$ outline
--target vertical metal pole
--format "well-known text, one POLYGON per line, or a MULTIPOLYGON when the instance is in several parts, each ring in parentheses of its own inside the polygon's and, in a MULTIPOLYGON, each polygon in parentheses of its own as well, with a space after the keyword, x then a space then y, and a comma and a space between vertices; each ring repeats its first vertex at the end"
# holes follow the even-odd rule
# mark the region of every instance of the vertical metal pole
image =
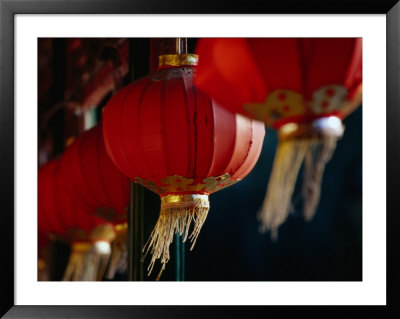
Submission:
POLYGON ((179 235, 178 231, 177 233, 176 231, 174 241, 175 239, 175 281, 184 281, 185 279, 185 244, 183 241, 183 236, 179 236, 179 235))
MULTIPOLYGON (((131 203, 129 208, 128 221, 128 245, 129 250, 128 254, 129 268, 129 272, 128 277, 130 281, 137 281, 144 280, 144 275, 143 262, 141 261, 142 253, 142 249, 144 245, 144 221, 144 207, 149 208, 149 203, 145 204, 145 192, 142 186, 134 183, 131 183, 131 203)), ((154 64, 153 61, 149 61, 150 55, 150 46, 146 39, 130 39, 130 80, 133 81, 145 75, 150 71, 149 66, 154 64), (133 73, 135 70, 135 76, 133 73)), ((187 53, 187 39, 180 38, 176 39, 172 38, 166 39, 159 39, 158 48, 158 54, 187 53)), ((182 238, 177 233, 175 236, 176 247, 175 251, 176 267, 176 281, 183 281, 185 277, 185 245, 182 238)), ((154 41, 151 49, 155 49, 155 43, 154 41)))
POLYGON ((145 203, 144 196, 144 187, 138 184, 135 184, 137 188, 138 198, 140 198, 139 207, 138 206, 139 212, 139 223, 140 227, 138 235, 139 239, 140 246, 139 248, 140 254, 139 259, 140 257, 139 277, 139 280, 143 281, 144 279, 144 267, 142 257, 142 249, 144 246, 144 201, 145 203))
MULTIPOLYGON (((128 216, 128 277, 129 281, 144 281, 144 272, 142 258, 142 249, 144 245, 144 210, 145 206, 144 191, 142 186, 135 183, 131 182, 131 194, 128 216)), ((140 38, 141 39, 129 39, 130 58, 129 61, 129 81, 131 82, 145 75, 149 72, 149 55, 150 49, 149 40, 140 38)))
MULTIPOLYGON (((183 241, 183 236, 179 236, 179 232, 176 232, 175 237, 175 266, 176 264, 175 273, 175 280, 178 281, 184 281, 185 279, 185 244, 183 241)), ((181 54, 186 54, 187 52, 187 38, 176 38, 176 53, 181 54)))

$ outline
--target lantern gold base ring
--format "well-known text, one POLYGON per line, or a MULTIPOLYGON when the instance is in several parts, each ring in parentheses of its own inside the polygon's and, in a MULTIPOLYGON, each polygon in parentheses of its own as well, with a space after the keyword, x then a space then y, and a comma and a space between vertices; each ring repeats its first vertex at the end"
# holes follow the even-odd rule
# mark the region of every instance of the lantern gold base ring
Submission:
POLYGON ((149 239, 143 249, 145 257, 150 250, 152 256, 148 269, 148 275, 150 275, 153 269, 156 260, 160 259, 162 266, 161 270, 157 277, 158 280, 161 274, 170 258, 169 247, 173 240, 176 232, 183 237, 183 243, 189 238, 192 244, 190 250, 192 250, 209 211, 209 204, 208 195, 190 194, 182 195, 167 195, 161 197, 161 206, 160 215, 156 225, 151 234, 149 239), (189 229, 192 221, 194 225, 193 232, 189 235, 189 229))
POLYGON ((304 163, 304 172, 302 186, 303 208, 303 215, 307 221, 311 220, 314 215, 319 202, 321 181, 326 163, 330 160, 336 147, 337 140, 343 135, 344 128, 340 119, 334 116, 319 119, 307 124, 289 123, 281 127, 278 132, 279 138, 279 143, 277 149, 265 199, 259 215, 261 223, 261 231, 270 230, 273 238, 277 238, 277 231, 280 225, 285 221, 289 214, 293 209, 291 200, 300 168, 304 163))

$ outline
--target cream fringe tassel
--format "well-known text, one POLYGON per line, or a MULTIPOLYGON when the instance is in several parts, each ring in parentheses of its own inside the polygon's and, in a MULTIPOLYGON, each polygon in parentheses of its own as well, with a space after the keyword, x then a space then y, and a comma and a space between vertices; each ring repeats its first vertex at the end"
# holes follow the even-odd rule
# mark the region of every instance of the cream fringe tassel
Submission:
POLYGON ((281 141, 278 146, 276 153, 266 196, 261 210, 259 216, 262 231, 270 230, 272 238, 276 239, 279 226, 285 221, 291 210, 291 201, 297 177, 302 164, 304 161, 304 172, 303 189, 302 193, 304 201, 304 215, 306 220, 310 220, 314 214, 319 201, 321 181, 325 165, 331 157, 335 149, 338 137, 325 135, 317 139, 289 139, 281 141))
POLYGON ((147 269, 150 276, 157 259, 161 259, 162 267, 158 275, 156 280, 159 280, 167 262, 170 260, 169 247, 173 240, 176 232, 180 235, 184 235, 183 242, 188 238, 189 230, 191 223, 194 222, 194 228, 189 237, 192 244, 190 250, 192 250, 207 216, 209 209, 208 195, 169 195, 162 198, 161 211, 156 225, 143 249, 144 257, 151 251, 151 260, 147 269), (169 201, 167 197, 182 198, 178 201, 169 201))
POLYGON ((335 136, 325 136, 323 140, 317 143, 311 144, 304 161, 304 172, 302 188, 302 194, 304 199, 303 208, 303 214, 305 219, 309 221, 313 218, 319 201, 321 184, 323 174, 326 164, 331 158, 336 147, 337 139, 335 136))
POLYGON ((116 225, 116 237, 112 244, 112 249, 110 261, 108 267, 106 274, 106 279, 114 279, 116 272, 126 272, 128 268, 128 264, 127 231, 127 224, 122 225, 116 225), (124 229, 118 230, 118 226, 123 226, 124 229))
POLYGON ((97 241, 93 243, 74 243, 71 248, 71 252, 66 270, 64 274, 63 281, 98 281, 102 279, 111 253, 110 243, 106 241, 97 241))

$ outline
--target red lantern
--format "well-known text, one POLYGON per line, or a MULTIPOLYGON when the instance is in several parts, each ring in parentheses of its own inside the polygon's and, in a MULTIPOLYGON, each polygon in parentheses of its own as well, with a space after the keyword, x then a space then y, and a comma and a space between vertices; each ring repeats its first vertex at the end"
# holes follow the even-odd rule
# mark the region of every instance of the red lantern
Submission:
POLYGON ((88 214, 102 218, 114 224, 117 236, 113 243, 111 261, 107 277, 113 278, 116 270, 123 271, 127 269, 117 268, 118 264, 126 266, 126 263, 121 263, 121 259, 125 254, 127 247, 126 243, 127 237, 127 212, 129 201, 129 196, 130 184, 129 179, 120 172, 115 166, 107 154, 105 148, 101 126, 97 126, 83 133, 68 147, 63 156, 61 172, 65 187, 75 206, 88 214))
POLYGON ((200 39, 197 50, 201 57, 195 81, 197 86, 206 92, 219 103, 230 110, 264 122, 277 130, 280 139, 265 201, 260 216, 264 227, 275 232, 288 215, 290 207, 290 201, 299 169, 304 160, 305 166, 305 179, 303 183, 304 215, 308 220, 313 216, 319 199, 321 180, 325 164, 330 158, 336 145, 336 141, 343 133, 342 119, 356 108, 361 102, 362 78, 362 40, 355 38, 299 38, 239 39, 200 39))
POLYGON ((65 184, 60 173, 61 165, 61 160, 53 160, 39 169, 38 178, 38 225, 39 231, 48 235, 57 235, 57 238, 68 242, 71 246, 72 250, 67 268, 64 276, 64 280, 93 280, 100 279, 104 273, 105 263, 108 259, 110 252, 110 242, 115 238, 115 233, 112 225, 103 219, 88 214, 82 209, 73 205, 71 198, 65 188, 65 184), (83 266, 86 261, 86 267, 83 266))
POLYGON ((60 166, 55 179, 55 191, 57 207, 57 213, 65 228, 66 238, 67 242, 71 244, 71 252, 68 264, 64 274, 63 280, 87 280, 92 281, 101 279, 104 273, 111 251, 110 243, 115 237, 115 233, 113 225, 109 222, 101 218, 91 215, 83 208, 77 205, 69 193, 66 186, 67 184, 65 171, 69 166, 66 158, 65 153, 60 162, 60 166))
POLYGON ((76 205, 86 210, 90 214, 98 216, 110 221, 115 225, 126 223, 129 200, 129 179, 120 172, 115 166, 107 154, 105 148, 101 126, 97 126, 83 133, 68 147, 63 156, 62 163, 62 172, 65 183, 66 189, 76 205))
POLYGON ((103 115, 103 130, 107 152, 120 170, 134 181, 146 187, 161 196, 161 209, 160 216, 147 244, 147 251, 151 250, 152 256, 149 268, 150 274, 156 259, 161 258, 162 271, 169 259, 169 246, 176 231, 187 239, 190 225, 194 221, 194 230, 190 236, 193 247, 209 210, 208 195, 235 183, 245 177, 251 170, 259 157, 265 132, 263 124, 229 112, 219 107, 206 95, 193 86, 193 64, 197 64, 197 56, 188 54, 160 56, 161 65, 157 71, 127 86, 115 94, 106 105, 103 115))

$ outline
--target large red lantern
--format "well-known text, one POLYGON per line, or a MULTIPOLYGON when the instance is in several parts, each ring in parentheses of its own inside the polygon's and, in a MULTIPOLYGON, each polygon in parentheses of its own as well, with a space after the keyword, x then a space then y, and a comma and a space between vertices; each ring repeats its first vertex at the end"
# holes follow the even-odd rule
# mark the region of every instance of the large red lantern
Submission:
POLYGON ((115 94, 106 105, 103 115, 103 130, 107 152, 120 170, 134 181, 146 187, 161 196, 161 209, 159 218, 146 246, 146 252, 150 250, 153 255, 148 269, 150 274, 156 260, 161 258, 162 271, 169 259, 169 246, 177 230, 187 240, 190 224, 194 222, 194 229, 190 236, 193 247, 209 210, 208 195, 235 183, 245 177, 251 170, 259 157, 265 132, 263 123, 250 120, 222 109, 206 95, 193 86, 193 65, 197 63, 197 56, 188 54, 160 56, 161 65, 157 71, 127 86, 115 94))
POLYGON ((303 162, 305 170, 303 185, 304 213, 306 219, 312 218, 319 200, 321 180, 325 164, 330 158, 335 148, 337 139, 343 134, 342 119, 356 108, 361 102, 362 78, 362 40, 357 38, 270 38, 266 39, 254 38, 223 38, 219 39, 200 39, 197 50, 201 57, 195 81, 196 85, 207 93, 225 108, 264 122, 278 131, 280 142, 278 147, 265 201, 260 215, 264 228, 272 230, 274 234, 280 225, 286 218, 290 209, 290 202, 298 172, 303 162))
POLYGON ((126 270, 126 262, 122 262, 122 258, 126 256, 127 242, 127 211, 129 203, 129 197, 130 183, 128 178, 117 169, 107 154, 105 148, 101 126, 97 126, 85 132, 78 136, 74 142, 68 147, 63 156, 61 173, 65 184, 65 188, 76 207, 94 216, 100 217, 112 223, 113 223, 117 236, 113 242, 113 246, 111 260, 107 277, 112 278, 117 270, 122 272, 126 270), (125 267, 117 267, 118 265, 125 266, 125 267))

